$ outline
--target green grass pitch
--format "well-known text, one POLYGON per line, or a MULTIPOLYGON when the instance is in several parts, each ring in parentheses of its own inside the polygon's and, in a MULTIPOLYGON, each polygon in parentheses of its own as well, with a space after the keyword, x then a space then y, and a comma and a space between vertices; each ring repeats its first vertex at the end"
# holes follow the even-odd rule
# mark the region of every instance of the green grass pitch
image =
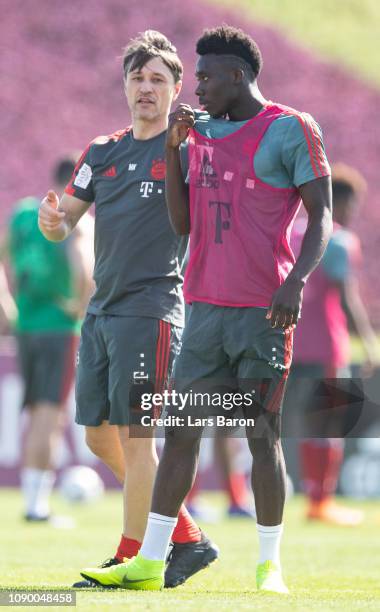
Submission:
MULTIPOLYGON (((176 589, 158 593, 88 590, 77 594, 77 607, 81 610, 143 610, 169 612, 179 610, 215 611, 250 610, 278 611, 285 610, 316 611, 343 610, 380 610, 380 559, 379 554, 380 502, 364 502, 352 504, 365 510, 366 520, 362 527, 351 529, 307 524, 303 517, 304 501, 294 496, 286 505, 286 526, 282 548, 282 562, 286 581, 291 591, 290 597, 256 593, 254 575, 257 556, 257 541, 254 523, 249 520, 227 520, 203 527, 221 548, 220 560, 176 589)), ((98 563, 113 553, 121 532, 121 493, 109 493, 97 504, 76 506, 68 505, 57 496, 52 500, 56 513, 73 515, 78 526, 71 530, 59 530, 47 525, 29 525, 21 522, 21 497, 17 490, 1 489, 0 558, 1 588, 66 588, 79 578, 78 570, 82 567, 98 563)), ((214 504, 223 504, 221 497, 211 495, 207 498, 214 504)))

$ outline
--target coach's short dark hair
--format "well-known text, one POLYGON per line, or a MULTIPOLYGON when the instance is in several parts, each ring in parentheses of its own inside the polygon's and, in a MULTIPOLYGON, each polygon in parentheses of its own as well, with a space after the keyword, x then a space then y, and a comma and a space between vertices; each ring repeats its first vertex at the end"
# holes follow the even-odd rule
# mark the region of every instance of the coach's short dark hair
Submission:
POLYGON ((158 56, 169 69, 173 75, 175 83, 181 80, 183 72, 183 66, 177 54, 176 47, 170 42, 166 36, 159 32, 154 30, 146 30, 137 37, 131 40, 125 48, 123 55, 123 63, 124 75, 134 70, 140 70, 147 62, 158 56))
POLYGON ((260 50, 255 41, 240 29, 225 25, 210 29, 206 29, 196 45, 196 52, 200 55, 214 54, 219 55, 233 55, 245 61, 251 69, 254 77, 258 76, 261 70, 263 62, 260 50))
POLYGON ((343 163, 338 163, 332 166, 332 185, 333 201, 342 200, 347 200, 349 197, 354 196, 360 198, 365 195, 367 188, 367 184, 364 178, 360 172, 354 168, 343 163))
POLYGON ((57 185, 62 186, 66 186, 70 180, 74 171, 79 155, 75 152, 64 157, 57 162, 54 168, 53 173, 54 180, 57 185))

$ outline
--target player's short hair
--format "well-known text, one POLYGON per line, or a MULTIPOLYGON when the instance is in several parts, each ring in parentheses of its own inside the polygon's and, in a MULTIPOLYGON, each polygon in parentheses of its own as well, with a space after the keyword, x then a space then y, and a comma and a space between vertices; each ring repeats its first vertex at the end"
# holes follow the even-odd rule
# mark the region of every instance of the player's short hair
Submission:
POLYGON ((74 171, 79 155, 76 153, 72 153, 60 159, 56 164, 53 170, 53 177, 56 184, 60 186, 66 186, 70 180, 74 171))
POLYGON ((365 195, 367 188, 367 184, 363 176, 358 170, 343 163, 338 163, 332 166, 332 185, 333 201, 341 201, 353 196, 360 198, 365 195))
POLYGON ((181 80, 183 73, 183 66, 181 61, 178 56, 176 47, 172 44, 166 36, 159 32, 154 30, 147 30, 139 34, 139 36, 131 40, 125 48, 122 59, 125 78, 129 72, 136 70, 140 70, 147 62, 156 57, 159 57, 172 73, 175 83, 181 80))
POLYGON ((231 55, 237 57, 248 65, 252 72, 252 77, 256 78, 260 73, 263 63, 262 56, 259 48, 254 40, 240 29, 225 24, 212 29, 206 29, 201 37, 196 44, 196 50, 197 54, 202 56, 207 54, 226 55, 231 55))

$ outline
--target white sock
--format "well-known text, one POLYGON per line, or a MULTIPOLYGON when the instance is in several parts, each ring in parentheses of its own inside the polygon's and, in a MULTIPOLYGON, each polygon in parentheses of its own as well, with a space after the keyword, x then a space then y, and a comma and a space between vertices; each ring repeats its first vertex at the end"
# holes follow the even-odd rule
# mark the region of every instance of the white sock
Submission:
POLYGON ((42 470, 34 468, 23 468, 20 475, 22 492, 23 492, 26 510, 26 514, 32 515, 36 517, 44 517, 48 516, 50 512, 49 501, 55 478, 54 472, 49 470, 42 470))
POLYGON ((140 552, 144 558, 152 560, 166 560, 169 545, 173 532, 177 522, 177 517, 170 517, 155 513, 149 512, 147 527, 140 552))
POLYGON ((259 539, 259 564, 269 560, 276 564, 280 569, 280 545, 283 528, 283 524, 275 526, 264 526, 257 524, 257 528, 259 539))

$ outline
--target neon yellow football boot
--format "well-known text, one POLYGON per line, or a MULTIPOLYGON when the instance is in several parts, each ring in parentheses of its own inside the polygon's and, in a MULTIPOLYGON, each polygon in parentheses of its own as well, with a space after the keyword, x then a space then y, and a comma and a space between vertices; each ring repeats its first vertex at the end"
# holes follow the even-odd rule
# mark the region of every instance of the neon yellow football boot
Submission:
POLYGON ((156 591, 161 590, 164 586, 165 561, 146 559, 139 554, 135 557, 129 559, 122 563, 106 568, 86 568, 80 573, 84 578, 91 580, 99 584, 99 586, 111 586, 125 589, 140 590, 149 590, 156 591))
POLYGON ((283 581, 281 570, 277 566, 276 564, 271 561, 266 561, 257 565, 256 572, 256 584, 259 591, 283 594, 289 594, 289 591, 283 581))

